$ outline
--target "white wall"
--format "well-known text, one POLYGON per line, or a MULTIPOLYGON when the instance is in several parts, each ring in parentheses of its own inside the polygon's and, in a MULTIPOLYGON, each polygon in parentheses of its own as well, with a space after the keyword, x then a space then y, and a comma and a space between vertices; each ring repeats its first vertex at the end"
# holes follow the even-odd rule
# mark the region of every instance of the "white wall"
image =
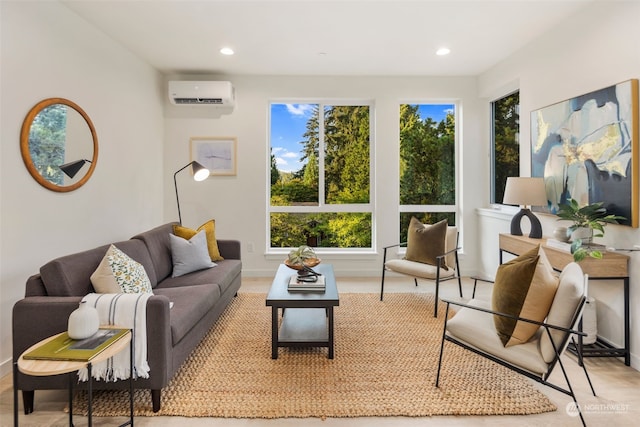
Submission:
MULTIPOLYGON (((519 81, 520 94, 521 164, 521 174, 530 175, 530 112, 550 104, 612 85, 633 78, 640 79, 640 28, 637 24, 640 17, 640 2, 598 2, 574 17, 479 77, 478 82, 480 96, 489 100, 506 93, 499 93, 507 82, 519 81)), ((622 287, 620 281, 590 281, 590 294, 597 299, 599 334, 617 345, 622 344, 623 306, 622 287)), ((640 315, 637 310, 640 305, 639 279, 640 265, 640 253, 634 253, 630 255, 631 295, 631 335, 632 367, 640 368, 640 315)), ((640 230, 616 225, 607 227, 602 243, 619 247, 630 247, 640 243, 640 230)), ((509 230, 502 224, 496 224, 496 216, 487 211, 481 216, 480 227, 486 236, 509 230)), ((540 215, 545 235, 550 235, 557 225, 555 216, 540 215)), ((494 274, 497 263, 497 255, 483 260, 480 268, 490 275, 494 274)), ((497 254, 497 239, 490 251, 497 254)))
POLYGON ((37 273, 39 266, 52 258, 122 239, 161 223, 163 169, 162 165, 163 125, 162 98, 164 94, 161 75, 63 6, 56 2, 13 2, 1 1, 0 6, 1 21, 0 134, 0 201, 0 375, 9 372, 11 356, 11 312, 14 303, 24 296, 25 282, 29 275, 37 273), (28 111, 39 101, 50 97, 62 97, 72 100, 85 110, 94 123, 99 141, 99 155, 95 172, 86 185, 71 193, 56 193, 43 188, 32 179, 23 163, 19 148, 20 127, 28 111))
MULTIPOLYGON (((211 218, 216 218, 217 236, 240 239, 242 243, 243 275, 269 277, 284 258, 283 254, 265 256, 267 245, 267 186, 269 170, 268 111, 270 101, 286 99, 362 99, 375 101, 375 139, 374 144, 375 168, 375 243, 377 252, 366 255, 321 255, 324 261, 332 263, 338 275, 380 276, 382 246, 398 243, 399 104, 408 102, 437 101, 459 102, 462 127, 459 132, 464 142, 458 165, 462 177, 460 185, 465 198, 460 203, 462 210, 461 222, 467 231, 463 237, 464 249, 475 248, 476 219, 472 209, 487 200, 488 188, 486 154, 481 142, 481 123, 488 115, 486 107, 477 101, 475 78, 422 78, 218 76, 171 76, 171 79, 219 79, 232 81, 237 91, 237 107, 233 113, 215 118, 205 110, 192 107, 171 107, 166 102, 165 151, 165 221, 176 220, 177 214, 173 182, 168 177, 190 161, 189 138, 196 136, 236 136, 238 140, 238 171, 235 177, 212 177, 205 182, 195 183, 185 172, 177 176, 183 225, 196 227, 211 218), (249 242, 254 243, 255 251, 248 253, 249 242)), ((463 264, 468 272, 474 269, 472 258, 463 264)))

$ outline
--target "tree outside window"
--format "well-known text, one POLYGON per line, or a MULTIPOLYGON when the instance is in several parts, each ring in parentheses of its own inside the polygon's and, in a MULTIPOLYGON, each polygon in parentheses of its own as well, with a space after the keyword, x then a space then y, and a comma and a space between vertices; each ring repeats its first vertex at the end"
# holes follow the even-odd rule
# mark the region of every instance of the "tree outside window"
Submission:
POLYGON ((519 92, 515 92, 491 103, 492 111, 492 176, 491 203, 502 204, 507 177, 516 177, 520 176, 519 167, 520 160, 519 155, 519 92))
POLYGON ((400 110, 400 242, 406 242, 407 230, 411 217, 414 216, 424 223, 434 223, 446 218, 451 226, 456 224, 456 147, 455 104, 401 104, 400 110))
POLYGON ((372 106, 366 104, 356 103, 327 105, 320 103, 295 104, 273 103, 270 107, 271 116, 270 155, 271 178, 270 189, 270 248, 295 247, 305 244, 318 247, 345 248, 372 248, 371 163, 371 140, 370 119, 372 106))

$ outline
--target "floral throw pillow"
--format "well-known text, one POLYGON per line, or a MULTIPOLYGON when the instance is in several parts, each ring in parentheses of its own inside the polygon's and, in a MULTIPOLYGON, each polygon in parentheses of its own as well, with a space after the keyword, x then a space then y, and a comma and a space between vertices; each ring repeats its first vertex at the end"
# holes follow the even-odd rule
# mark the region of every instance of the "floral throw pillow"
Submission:
POLYGON ((91 276, 91 281, 96 292, 99 293, 152 293, 151 284, 143 265, 134 260, 127 255, 115 246, 111 245, 98 267, 91 276))

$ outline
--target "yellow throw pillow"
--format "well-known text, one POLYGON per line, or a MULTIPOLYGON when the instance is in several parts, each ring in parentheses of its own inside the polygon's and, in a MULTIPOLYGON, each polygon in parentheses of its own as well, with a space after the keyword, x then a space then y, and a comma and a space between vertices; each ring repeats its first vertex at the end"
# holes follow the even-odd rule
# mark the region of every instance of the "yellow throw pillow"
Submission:
POLYGON ((174 224, 173 231, 176 236, 189 240, 200 231, 205 230, 208 251, 212 261, 219 261, 224 259, 220 254, 215 234, 215 220, 212 219, 203 224, 196 230, 176 224, 174 224))
MULTIPOLYGON (((554 298, 559 282, 543 250, 539 246, 498 267, 492 297, 492 309, 495 311, 536 321, 543 322, 547 316, 554 298)), ((504 347, 525 343, 534 335, 539 328, 536 324, 520 321, 502 316, 494 315, 494 324, 504 347)))
MULTIPOLYGON (((424 263, 437 266, 437 257, 446 253, 446 237, 448 224, 446 219, 432 225, 421 223, 417 218, 412 217, 409 225, 407 239, 407 249, 405 259, 412 261, 424 263)), ((444 259, 441 268, 448 270, 444 259)))

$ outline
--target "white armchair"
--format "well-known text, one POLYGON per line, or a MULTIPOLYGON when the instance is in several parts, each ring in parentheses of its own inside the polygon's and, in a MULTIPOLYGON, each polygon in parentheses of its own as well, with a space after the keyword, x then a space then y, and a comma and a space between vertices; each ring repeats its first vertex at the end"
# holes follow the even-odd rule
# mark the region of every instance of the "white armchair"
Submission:
POLYGON ((438 308, 439 290, 440 283, 447 280, 457 279, 460 297, 462 297, 462 286, 460 274, 458 255, 458 229, 454 226, 447 226, 444 249, 445 250, 435 256, 436 263, 431 264, 403 259, 388 259, 388 250, 395 247, 405 247, 408 243, 402 243, 384 247, 380 300, 383 301, 385 274, 387 270, 409 276, 414 278, 415 286, 418 286, 417 278, 435 281, 435 298, 434 317, 437 317, 438 308))
MULTIPOLYGON (((573 334, 586 335, 574 329, 581 316, 586 297, 587 277, 577 263, 569 263, 561 273, 558 286, 545 322, 540 322, 493 311, 491 302, 473 299, 466 304, 455 301, 444 300, 447 305, 435 386, 439 386, 441 365, 443 361, 444 341, 453 343, 491 360, 536 381, 568 395, 572 397, 583 424, 586 425, 574 392, 560 357, 566 348, 573 334), (494 316, 499 316, 540 326, 534 336, 525 343, 515 345, 505 346, 499 337, 494 322, 494 316), (566 388, 547 381, 556 364, 560 366, 566 382, 566 388), (461 307, 452 318, 448 319, 451 304, 461 307)), ((594 396, 594 390, 584 364, 581 364, 594 396)))

